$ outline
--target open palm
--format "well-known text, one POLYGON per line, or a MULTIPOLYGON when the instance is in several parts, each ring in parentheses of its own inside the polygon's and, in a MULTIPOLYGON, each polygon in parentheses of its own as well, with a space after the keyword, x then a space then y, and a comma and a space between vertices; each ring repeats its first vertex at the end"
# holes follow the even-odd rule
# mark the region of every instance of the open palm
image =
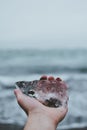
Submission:
MULTIPOLYGON (((14 89, 16 90, 14 92, 17 98, 17 100, 22 109, 26 112, 27 115, 32 114, 30 113, 37 114, 43 114, 47 116, 55 122, 56 124, 62 120, 65 116, 68 110, 67 104, 66 106, 57 107, 59 108, 48 107, 44 105, 35 99, 25 95, 18 89, 14 89)), ((49 79, 51 78, 53 77, 49 77, 49 79)))

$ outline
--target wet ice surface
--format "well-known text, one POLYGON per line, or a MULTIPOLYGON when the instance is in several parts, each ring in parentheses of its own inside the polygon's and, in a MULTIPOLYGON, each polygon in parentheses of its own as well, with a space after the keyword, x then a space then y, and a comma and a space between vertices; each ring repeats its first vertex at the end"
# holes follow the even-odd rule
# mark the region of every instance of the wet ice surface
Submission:
POLYGON ((49 107, 58 107, 62 106, 66 107, 68 100, 67 90, 67 86, 66 83, 59 78, 56 79, 58 80, 39 80, 29 81, 31 82, 27 81, 22 81, 16 82, 16 86, 21 89, 22 92, 27 95, 31 97, 34 97, 35 98, 43 104, 49 107))

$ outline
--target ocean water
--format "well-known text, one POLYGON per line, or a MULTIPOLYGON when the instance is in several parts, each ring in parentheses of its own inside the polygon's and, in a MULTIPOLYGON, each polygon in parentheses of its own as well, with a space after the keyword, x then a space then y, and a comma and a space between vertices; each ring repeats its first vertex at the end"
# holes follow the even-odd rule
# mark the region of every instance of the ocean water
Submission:
POLYGON ((18 106, 16 99, 14 95, 13 91, 15 87, 14 84, 16 81, 23 80, 30 80, 39 79, 41 75, 52 75, 56 77, 61 77, 66 82, 68 86, 69 102, 68 107, 69 105, 69 110, 67 115, 65 119, 60 123, 60 127, 63 128, 80 127, 87 126, 87 49, 57 49, 43 50, 27 49, 21 50, 17 49, 12 50, 8 49, 9 50, 0 50, 0 123, 13 123, 24 124, 26 119, 26 116, 22 109, 18 106))

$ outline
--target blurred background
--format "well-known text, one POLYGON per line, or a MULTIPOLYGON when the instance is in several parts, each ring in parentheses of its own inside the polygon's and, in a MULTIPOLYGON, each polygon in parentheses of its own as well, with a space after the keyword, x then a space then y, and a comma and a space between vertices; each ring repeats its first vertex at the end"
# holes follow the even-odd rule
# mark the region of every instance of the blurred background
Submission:
POLYGON ((22 126, 25 124, 26 116, 22 109, 18 105, 13 91, 15 87, 15 82, 21 80, 28 80, 28 81, 32 80, 39 79, 41 75, 52 75, 56 77, 58 76, 67 82, 68 86, 69 100, 69 111, 66 117, 59 126, 60 129, 82 128, 87 127, 87 68, 87 0, 60 0, 62 1, 54 0, 43 0, 45 1, 37 0, 14 0, 16 1, 8 0, 4 0, 0 2, 0 124, 0 128, 5 129, 2 124, 9 124, 14 125, 14 124, 22 126))

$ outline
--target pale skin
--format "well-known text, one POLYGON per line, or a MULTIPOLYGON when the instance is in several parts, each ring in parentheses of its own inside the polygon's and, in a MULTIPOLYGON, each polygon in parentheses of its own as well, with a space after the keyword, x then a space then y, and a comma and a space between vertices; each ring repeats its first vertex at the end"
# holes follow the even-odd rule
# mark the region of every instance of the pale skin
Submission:
MULTIPOLYGON (((56 130, 56 128, 60 121, 63 120, 68 110, 68 106, 67 105, 65 106, 60 107, 56 108, 47 107, 40 103, 40 102, 33 98, 30 98, 30 97, 23 94, 19 89, 15 89, 14 92, 16 96, 18 103, 25 112, 26 112, 27 116, 27 121, 25 125, 24 130, 56 130)), ((53 77, 48 77, 48 81, 51 78, 53 77)))

